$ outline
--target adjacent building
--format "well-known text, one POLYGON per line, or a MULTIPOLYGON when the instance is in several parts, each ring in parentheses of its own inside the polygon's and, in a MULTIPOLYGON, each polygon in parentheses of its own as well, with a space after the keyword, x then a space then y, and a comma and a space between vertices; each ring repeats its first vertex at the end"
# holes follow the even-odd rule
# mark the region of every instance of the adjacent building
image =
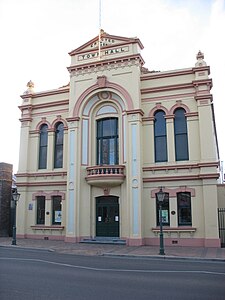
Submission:
POLYGON ((198 52, 195 64, 189 68, 161 72, 151 71, 144 67, 144 61, 141 55, 143 45, 139 39, 114 36, 101 31, 100 42, 99 35, 68 54, 71 56, 71 65, 67 68, 71 79, 68 85, 49 91, 35 92, 33 83, 29 81, 27 91, 22 95, 21 114, 21 134, 19 168, 17 176, 17 186, 21 196, 18 204, 17 229, 18 237, 47 239, 59 239, 68 242, 79 242, 83 240, 108 239, 115 241, 123 240, 128 245, 159 245, 159 205, 155 196, 161 187, 166 194, 162 209, 165 245, 219 247, 220 243, 218 225, 218 197, 217 186, 219 175, 219 157, 211 87, 210 68, 206 63, 202 52, 198 52))
POLYGON ((0 236, 4 236, 2 237, 9 236, 11 233, 11 198, 12 180, 12 176, 13 166, 10 164, 2 162, 0 162, 0 236))

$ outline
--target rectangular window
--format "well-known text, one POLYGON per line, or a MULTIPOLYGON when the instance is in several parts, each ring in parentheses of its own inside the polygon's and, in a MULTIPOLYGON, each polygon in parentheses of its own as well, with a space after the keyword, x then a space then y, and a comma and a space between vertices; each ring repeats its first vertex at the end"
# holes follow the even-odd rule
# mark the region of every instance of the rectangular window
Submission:
POLYGON ((97 165, 114 165, 118 164, 118 156, 119 152, 118 141, 118 122, 117 118, 108 118, 106 119, 102 119, 97 121, 97 165))
POLYGON ((43 196, 37 196, 36 201, 37 199, 37 209, 36 214, 37 212, 36 222, 38 225, 45 224, 45 197, 43 196))
POLYGON ((61 196, 53 196, 52 201, 52 224, 55 225, 61 225, 62 219, 62 207, 61 203, 62 201, 61 196))
MULTIPOLYGON (((165 193, 165 197, 163 202, 162 205, 162 224, 165 225, 170 226, 170 222, 169 205, 169 193, 165 193)), ((157 226, 160 226, 160 207, 159 202, 157 198, 157 193, 156 196, 156 205, 157 221, 157 226)))
POLYGON ((192 221, 191 202, 191 194, 188 192, 180 192, 182 193, 177 193, 177 202, 178 220, 178 226, 190 226, 192 225, 192 221))

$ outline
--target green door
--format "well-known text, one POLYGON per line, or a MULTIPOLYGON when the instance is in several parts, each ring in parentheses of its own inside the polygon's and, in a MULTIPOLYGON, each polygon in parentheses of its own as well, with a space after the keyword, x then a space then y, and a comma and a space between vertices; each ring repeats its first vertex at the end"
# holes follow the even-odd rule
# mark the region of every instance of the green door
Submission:
POLYGON ((119 237, 119 208, 118 197, 112 196, 103 196, 101 197, 97 197, 96 200, 96 236, 99 237, 119 237))

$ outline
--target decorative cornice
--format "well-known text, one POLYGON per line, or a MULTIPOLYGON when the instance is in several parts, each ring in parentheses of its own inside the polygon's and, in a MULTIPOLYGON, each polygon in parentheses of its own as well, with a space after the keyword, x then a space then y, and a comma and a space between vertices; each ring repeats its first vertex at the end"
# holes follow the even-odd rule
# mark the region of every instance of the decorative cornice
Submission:
POLYGON ((141 75, 141 81, 157 79, 158 78, 164 78, 168 77, 177 76, 188 75, 193 74, 193 69, 180 69, 182 70, 177 70, 161 72, 157 72, 144 74, 141 75))
POLYGON ((78 116, 74 117, 70 117, 66 118, 66 121, 69 122, 80 121, 80 117, 76 117, 78 116))
POLYGON ((38 177, 59 176, 63 177, 67 175, 67 171, 54 171, 50 172, 31 172, 21 173, 17 173, 16 176, 17 177, 23 178, 38 177))
POLYGON ((208 71, 208 75, 210 75, 210 66, 199 66, 201 67, 196 67, 192 68, 193 73, 194 72, 197 72, 208 71))
POLYGON ((61 89, 55 89, 47 91, 45 91, 29 94, 24 94, 20 96, 23 99, 32 98, 48 96, 55 95, 63 93, 68 93, 70 90, 70 88, 68 87, 61 89))
POLYGON ((143 167, 143 171, 151 171, 168 170, 185 169, 193 169, 207 167, 219 167, 219 162, 204 162, 206 163, 201 162, 203 163, 189 164, 177 165, 159 166, 147 167, 143 167))
POLYGON ((161 86, 150 88, 145 88, 141 89, 141 94, 145 94, 152 93, 162 92, 174 90, 185 89, 189 89, 194 88, 193 84, 191 83, 184 83, 180 84, 172 85, 161 86))
POLYGON ((40 186, 65 186, 67 185, 67 181, 54 181, 56 182, 50 181, 46 181, 42 182, 19 182, 17 183, 17 187, 23 187, 40 186))
POLYGON ((141 66, 144 64, 144 60, 140 54, 134 54, 136 55, 132 55, 123 57, 104 60, 98 60, 94 62, 90 62, 85 64, 79 65, 74 65, 67 68, 68 70, 71 74, 71 76, 76 76, 93 73, 102 72, 102 71, 114 69, 127 67, 135 65, 141 66))
POLYGON ((196 95, 195 98, 196 101, 206 100, 210 100, 211 103, 213 100, 213 95, 211 94, 203 94, 201 95, 196 95))
POLYGON ((126 113, 127 115, 136 114, 140 114, 142 117, 144 114, 144 113, 142 109, 135 109, 131 110, 127 110, 126 113))
POLYGON ((168 176, 162 176, 164 177, 157 176, 159 177, 154 176, 146 178, 143 178, 143 182, 156 182, 173 181, 181 181, 194 180, 211 179, 217 179, 221 176, 220 175, 219 173, 210 173, 206 174, 192 175, 168 176))
MULTIPOLYGON (((111 35, 103 31, 102 33, 101 31, 101 38, 105 38, 118 41, 116 42, 118 43, 102 46, 101 48, 105 50, 106 50, 115 46, 115 47, 123 45, 135 44, 137 43, 142 50, 144 48, 142 43, 141 43, 140 39, 136 38, 130 38, 119 36, 111 35), (119 44, 118 42, 119 40, 119 44)), ((99 35, 97 35, 97 36, 87 42, 74 50, 70 51, 68 55, 72 56, 86 52, 92 50, 90 49, 87 50, 87 47, 96 42, 98 42, 99 38, 99 35)), ((99 48, 94 48, 93 51, 97 51, 95 50, 99 48)))

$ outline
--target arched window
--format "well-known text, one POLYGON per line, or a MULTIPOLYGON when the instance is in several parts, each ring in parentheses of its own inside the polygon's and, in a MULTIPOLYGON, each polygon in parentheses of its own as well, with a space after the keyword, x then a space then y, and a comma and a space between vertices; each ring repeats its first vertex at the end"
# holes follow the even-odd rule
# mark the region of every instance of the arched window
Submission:
POLYGON ((55 139, 54 156, 54 168, 62 168, 63 166, 63 146, 64 130, 64 126, 62 122, 60 122, 56 124, 55 129, 55 139))
POLYGON ((167 155, 167 140, 166 127, 165 112, 161 110, 160 110, 156 112, 154 116, 155 117, 154 124, 154 136, 155 156, 155 162, 164 162, 168 160, 167 155))
POLYGON ((47 165, 47 156, 48 138, 48 128, 47 124, 43 124, 40 128, 40 132, 39 149, 39 169, 46 169, 47 165))
POLYGON ((187 126, 187 124, 185 115, 185 111, 183 108, 180 108, 176 109, 174 114, 175 116, 174 122, 175 142, 175 151, 176 161, 187 160, 189 159, 188 146, 187 126))
POLYGON ((105 118, 97 121, 97 165, 113 165, 118 164, 119 159, 118 150, 118 119, 116 118, 105 118))

